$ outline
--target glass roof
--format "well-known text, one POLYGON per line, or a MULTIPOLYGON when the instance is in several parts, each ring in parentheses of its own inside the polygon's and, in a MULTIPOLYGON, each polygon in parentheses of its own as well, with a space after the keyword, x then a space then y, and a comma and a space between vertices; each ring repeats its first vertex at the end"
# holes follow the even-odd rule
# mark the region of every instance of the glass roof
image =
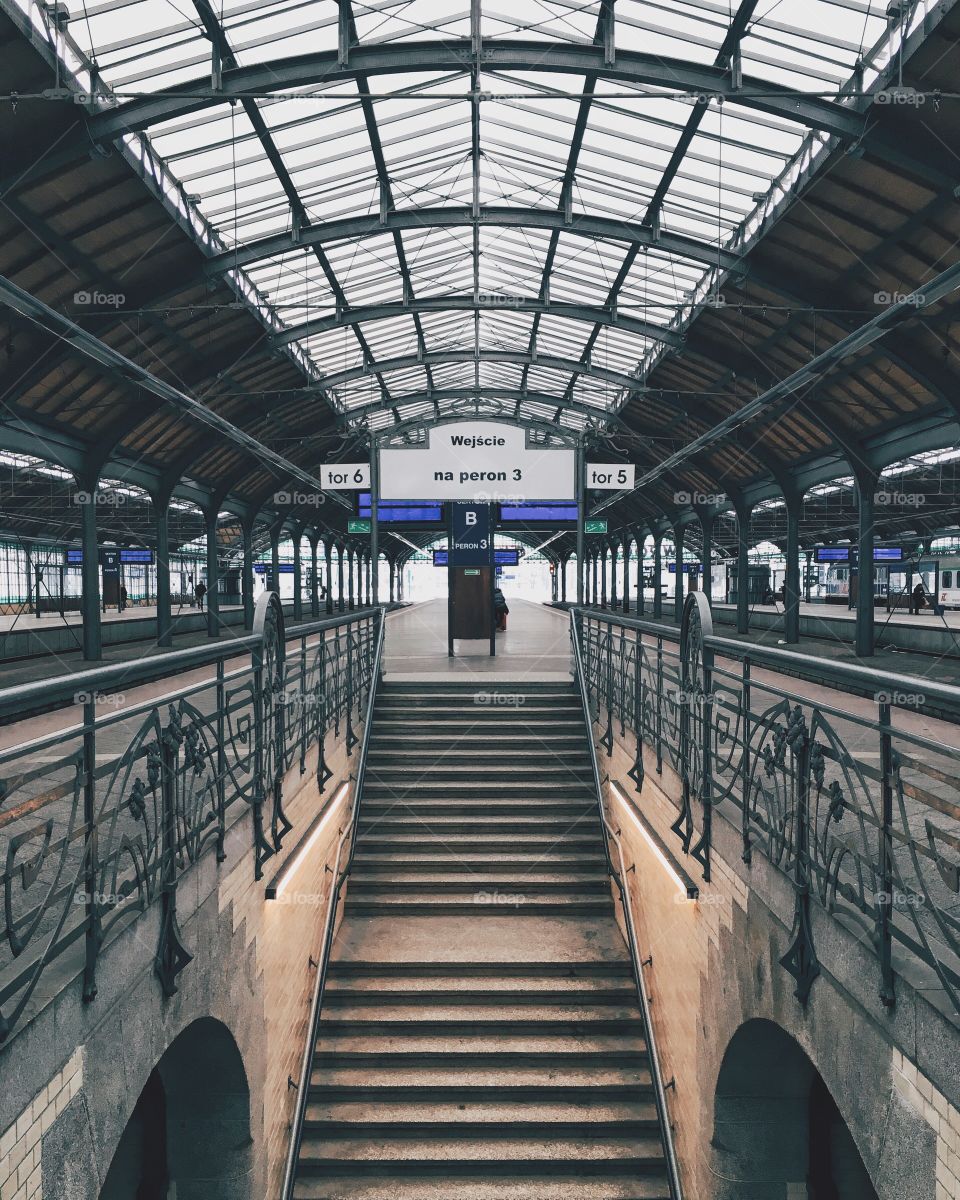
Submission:
MULTIPOLYGON (((618 409, 664 348, 659 330, 676 329, 719 280, 721 249, 746 249, 805 158, 829 145, 829 135, 765 102, 769 93, 848 104, 857 68, 867 88, 923 17, 922 5, 905 4, 900 24, 888 21, 885 0, 612 0, 613 42, 604 23, 608 5, 579 0, 376 0, 95 0, 73 15, 61 54, 82 87, 95 59, 101 90, 114 92, 111 108, 184 84, 204 93, 205 103, 186 114, 162 117, 125 141, 158 158, 205 243, 221 255, 273 239, 225 274, 325 391, 334 408, 378 427, 479 404, 576 427, 618 409), (224 74, 269 63, 273 82, 232 104, 211 91, 211 47, 218 46, 224 74), (663 81, 654 84, 616 71, 588 71, 572 52, 604 44, 613 64, 630 55, 659 63, 663 81), (686 68, 734 71, 738 44, 744 96, 722 103, 689 83, 686 68), (278 68, 286 58, 323 55, 309 82, 288 86, 278 68), (403 52, 375 74, 351 66, 358 50, 403 52), (447 48, 453 67, 438 64, 437 48, 447 48)), ((34 0, 19 0, 38 24, 34 0)))

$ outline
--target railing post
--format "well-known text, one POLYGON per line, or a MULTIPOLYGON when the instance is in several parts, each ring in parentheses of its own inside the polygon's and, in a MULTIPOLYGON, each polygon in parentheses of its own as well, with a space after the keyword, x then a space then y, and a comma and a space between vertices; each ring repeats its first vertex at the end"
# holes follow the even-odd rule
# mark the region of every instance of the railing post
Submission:
POLYGON ((178 843, 176 797, 176 777, 179 749, 183 736, 175 712, 171 707, 169 723, 160 735, 160 776, 162 823, 161 846, 161 924, 159 942, 155 960, 155 971, 160 981, 165 996, 169 998, 177 992, 177 976, 193 958, 183 944, 177 918, 177 867, 178 843))
POLYGON ((306 773, 307 738, 309 723, 308 705, 312 705, 313 701, 307 694, 307 657, 306 636, 300 638, 299 672, 300 676, 301 717, 299 738, 300 744, 299 768, 301 776, 306 773))
POLYGON ((663 635, 657 634, 657 675, 656 698, 656 755, 657 773, 662 775, 663 759, 663 705, 664 697, 663 688, 664 680, 663 657, 663 635))
POLYGON ((227 763, 225 742, 226 736, 226 691, 224 677, 224 660, 219 658, 216 665, 216 725, 217 747, 217 776, 216 781, 218 828, 216 851, 217 862, 225 861, 225 824, 227 763))
POLYGON ((878 909, 878 952, 881 970, 880 999, 885 1006, 893 1007, 896 1001, 892 963, 892 920, 894 904, 893 890, 894 886, 892 835, 893 811, 893 782, 894 768, 891 729, 891 706, 888 700, 880 702, 879 713, 881 765, 881 825, 879 831, 879 850, 878 859, 880 882, 880 893, 878 909))
POLYGON ((83 867, 86 923, 85 940, 85 961, 82 997, 84 1001, 90 1002, 97 996, 96 966, 101 940, 100 905, 97 894, 99 862, 96 808, 96 694, 91 692, 86 695, 83 706, 83 805, 85 834, 83 867))
POLYGON ((748 657, 743 659, 742 680, 743 730, 741 763, 742 779, 742 861, 749 865, 752 860, 752 845, 750 833, 750 801, 749 792, 751 777, 751 760, 750 743, 752 734, 751 693, 751 664, 748 657))

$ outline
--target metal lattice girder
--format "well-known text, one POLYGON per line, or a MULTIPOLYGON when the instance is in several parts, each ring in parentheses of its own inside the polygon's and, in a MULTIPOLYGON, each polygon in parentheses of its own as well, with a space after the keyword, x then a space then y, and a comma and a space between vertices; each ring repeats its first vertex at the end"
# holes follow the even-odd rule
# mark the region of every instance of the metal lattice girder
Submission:
POLYGON ((252 241, 210 258, 204 265, 205 274, 214 276, 301 248, 378 236, 396 231, 439 228, 510 227, 561 231, 574 236, 603 239, 628 245, 648 246, 664 253, 727 271, 746 273, 747 267, 740 255, 682 234, 675 234, 619 219, 577 212, 569 221, 562 213, 547 209, 501 206, 480 208, 476 217, 470 207, 452 206, 391 211, 381 216, 367 215, 338 219, 252 241))
MULTIPOLYGON (((595 365, 584 365, 577 360, 546 354, 531 355, 525 351, 455 349, 429 352, 423 355, 409 355, 388 359, 375 360, 371 363, 326 375, 320 382, 327 390, 360 379, 433 365, 482 362, 491 362, 524 365, 533 365, 547 369, 566 372, 574 371, 629 391, 640 390, 639 380, 634 376, 595 365)), ((403 393, 399 393, 385 401, 384 407, 404 401, 403 393)))
MULTIPOLYGON (((846 104, 798 94, 794 90, 760 79, 743 78, 738 87, 727 69, 632 51, 618 51, 614 62, 606 62, 603 46, 517 41, 484 40, 482 48, 482 68, 500 72, 541 72, 571 75, 595 74, 599 78, 666 89, 669 93, 718 98, 851 140, 859 140, 866 130, 863 116, 846 104)), ((476 59, 472 39, 447 38, 433 42, 384 43, 351 47, 348 63, 339 62, 335 51, 272 60, 223 73, 222 88, 213 87, 208 75, 146 97, 138 98, 90 118, 90 131, 95 141, 107 140, 238 98, 274 95, 288 89, 330 84, 351 78, 410 73, 469 71, 476 59)))
POLYGON ((491 293, 477 297, 456 295, 419 299, 412 298, 400 303, 387 303, 353 307, 291 327, 271 337, 271 343, 278 346, 305 339, 337 328, 392 319, 406 314, 454 311, 483 311, 539 314, 604 326, 611 326, 646 339, 661 341, 666 345, 678 347, 683 343, 680 336, 665 326, 597 306, 547 302, 537 298, 508 296, 491 293))
MULTIPOLYGON (((434 420, 444 415, 441 410, 444 403, 460 401, 480 404, 501 405, 505 402, 515 414, 517 406, 526 404, 554 408, 561 402, 557 393, 548 393, 532 390, 469 384, 458 387, 449 387, 403 394, 391 402, 377 401, 348 408, 340 415, 341 426, 376 413, 407 409, 413 406, 431 405, 434 420)), ((563 405, 566 410, 594 421, 608 423, 610 415, 606 409, 571 400, 563 405)), ((511 419, 511 412, 502 407, 501 412, 504 419, 511 419)), ((430 419, 428 414, 410 418, 421 422, 430 419)), ((519 423, 530 424, 521 415, 519 423)))
POLYGON ((695 453, 721 440, 732 431, 760 416, 768 415, 781 405, 790 401, 798 390, 819 382, 838 365, 859 351, 883 339, 890 331, 915 318, 917 312, 938 303, 960 288, 960 263, 946 269, 925 285, 923 290, 896 303, 777 384, 734 412, 642 476, 636 483, 636 489, 648 485, 695 453))
POLYGON ((59 338, 66 340, 79 355, 97 364, 108 374, 127 384, 150 393, 239 448, 253 459, 282 478, 295 480, 315 491, 322 491, 322 485, 319 479, 275 452, 192 397, 160 379, 4 278, 0 276, 0 303, 59 338))

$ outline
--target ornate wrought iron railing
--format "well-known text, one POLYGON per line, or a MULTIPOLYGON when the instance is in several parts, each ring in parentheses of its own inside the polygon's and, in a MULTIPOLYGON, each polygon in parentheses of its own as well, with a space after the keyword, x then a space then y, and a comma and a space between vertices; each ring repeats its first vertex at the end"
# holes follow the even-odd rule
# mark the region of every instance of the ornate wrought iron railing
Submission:
POLYGON ((380 676, 385 624, 380 621, 371 660, 375 684, 367 689, 365 718, 354 778, 351 815, 344 825, 336 849, 324 926, 322 946, 298 1078, 295 1085, 297 1094, 280 1200, 292 1200, 302 1143, 309 1096, 309 1087, 325 994, 325 989, 338 912, 344 889, 352 869, 358 840, 357 836, 376 693, 376 682, 380 676))
POLYGON ((618 890, 621 902, 634 981, 644 1025, 654 1098, 662 1137, 667 1177, 671 1200, 682 1200, 683 1194, 655 1030, 650 1013, 650 1003, 643 974, 643 957, 636 928, 621 837, 608 820, 604 810, 601 774, 596 747, 592 734, 593 724, 589 686, 583 651, 586 640, 582 630, 583 612, 575 609, 571 615, 574 669, 587 727, 593 779, 602 830, 608 871, 618 890), (611 854, 611 845, 616 853, 616 865, 611 854))
POLYGON ((98 960, 107 941, 156 905, 161 923, 154 968, 165 994, 172 994, 191 957, 181 938, 176 914, 180 880, 207 854, 223 862, 228 831, 249 814, 256 879, 292 827, 283 806, 283 782, 292 770, 305 775, 309 756, 315 747, 317 782, 322 792, 331 775, 326 753, 331 736, 353 750, 376 677, 375 659, 382 636, 383 609, 370 609, 286 629, 277 595, 267 592, 258 600, 253 633, 221 644, 180 651, 0 691, 0 1035, 0 1043, 49 996, 44 983, 82 972, 84 999, 96 997, 98 960), (48 710, 67 703, 80 708, 81 720, 68 724, 48 710))
POLYGON ((673 833, 709 883, 716 810, 736 824, 744 863, 760 853, 792 880, 795 898, 794 926, 780 962, 796 981, 796 996, 805 1004, 820 970, 812 922, 814 906, 854 931, 876 956, 880 999, 888 1007, 896 1004, 895 968, 911 972, 926 989, 939 989, 956 1015, 960 1011, 960 687, 715 636, 709 607, 701 592, 688 596, 681 629, 589 610, 578 610, 572 628, 579 644, 589 696, 600 720, 600 746, 611 756, 616 733, 635 735, 636 749, 630 775, 639 793, 644 783, 644 746, 659 772, 669 765, 680 779, 680 797, 673 833))

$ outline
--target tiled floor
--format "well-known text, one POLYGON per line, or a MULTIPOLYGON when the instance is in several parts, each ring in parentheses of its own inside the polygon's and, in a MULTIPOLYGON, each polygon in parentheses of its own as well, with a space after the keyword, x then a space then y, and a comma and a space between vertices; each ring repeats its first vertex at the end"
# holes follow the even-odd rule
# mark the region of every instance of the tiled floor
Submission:
POLYGON ((447 657, 447 600, 429 601, 392 614, 388 619, 385 648, 385 676, 392 681, 429 679, 442 680, 498 677, 515 681, 570 682, 570 662, 569 614, 545 606, 517 599, 511 600, 506 632, 496 634, 496 657, 489 656, 489 642, 457 642, 457 656, 447 657))

